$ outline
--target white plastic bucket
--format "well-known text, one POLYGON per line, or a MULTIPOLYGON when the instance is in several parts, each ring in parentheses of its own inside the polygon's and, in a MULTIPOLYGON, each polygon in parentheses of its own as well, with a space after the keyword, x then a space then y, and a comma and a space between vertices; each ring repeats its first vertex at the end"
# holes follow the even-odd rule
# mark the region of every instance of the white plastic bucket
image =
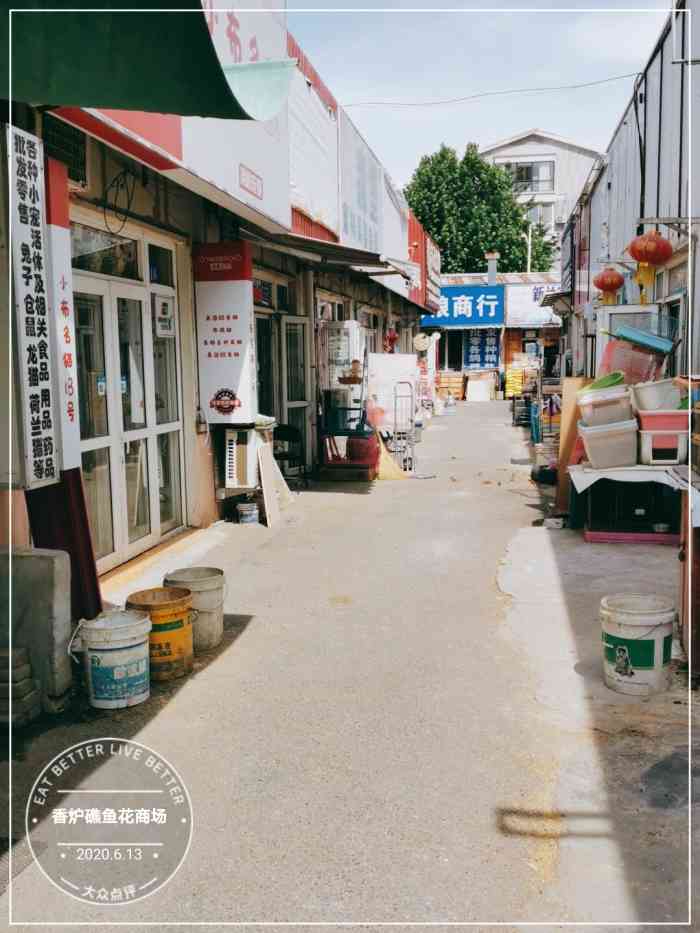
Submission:
POLYGON ((672 601, 658 595, 620 594, 603 597, 600 606, 600 617, 602 629, 602 638, 604 681, 608 687, 620 693, 644 696, 668 690, 673 632, 673 624, 676 614, 672 601))
POLYGON ((222 569, 213 567, 191 567, 177 569, 164 576, 163 587, 185 587, 192 592, 192 607, 197 612, 193 624, 193 645, 195 653, 213 649, 221 642, 223 635, 223 611, 225 595, 225 577, 222 569))
POLYGON ((144 611, 118 609, 104 612, 92 620, 82 620, 76 629, 69 645, 69 654, 78 633, 84 653, 84 664, 91 705, 97 708, 118 708, 138 705, 150 696, 149 648, 150 618, 144 611))

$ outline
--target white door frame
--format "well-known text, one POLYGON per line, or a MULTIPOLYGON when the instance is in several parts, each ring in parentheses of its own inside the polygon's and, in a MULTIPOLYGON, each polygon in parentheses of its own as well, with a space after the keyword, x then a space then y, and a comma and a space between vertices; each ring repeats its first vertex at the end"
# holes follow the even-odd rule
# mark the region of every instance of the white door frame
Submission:
POLYGON ((306 408, 305 419, 305 448, 304 452, 306 467, 310 466, 311 442, 311 416, 313 408, 311 401, 311 388, 309 351, 308 347, 309 341, 308 327, 310 323, 308 317, 283 314, 281 318, 280 334, 281 354, 281 361, 282 417, 283 423, 289 423, 288 416, 289 409, 306 408), (302 337, 302 345, 304 357, 304 387, 305 399, 300 401, 290 401, 288 397, 289 393, 288 385, 287 330, 287 324, 303 324, 302 337))
POLYGON ((73 286, 75 292, 102 297, 102 303, 108 430, 107 436, 81 441, 81 452, 108 448, 109 454, 113 544, 115 549, 109 554, 97 560, 97 571, 101 574, 154 546, 164 537, 177 531, 185 523, 185 501, 181 383, 179 351, 179 329, 177 325, 177 302, 174 306, 176 326, 176 368, 178 399, 178 420, 162 424, 156 424, 154 363, 151 321, 151 293, 159 291, 129 280, 110 279, 73 270, 73 286), (145 407, 145 423, 143 427, 124 429, 121 399, 121 373, 120 369, 117 302, 120 297, 141 302, 141 336, 143 352, 143 387, 145 407), (146 439, 150 532, 132 543, 128 539, 128 524, 125 443, 146 439), (162 536, 160 530, 160 503, 158 457, 158 435, 179 432, 180 524, 162 536))

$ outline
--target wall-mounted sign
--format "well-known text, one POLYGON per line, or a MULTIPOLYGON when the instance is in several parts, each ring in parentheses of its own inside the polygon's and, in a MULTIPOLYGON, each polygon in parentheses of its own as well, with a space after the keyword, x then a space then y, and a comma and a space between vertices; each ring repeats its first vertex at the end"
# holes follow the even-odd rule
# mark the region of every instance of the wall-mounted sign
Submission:
POLYGON ((154 295, 153 298, 155 309, 155 327, 156 337, 161 338, 175 338, 175 321, 173 301, 173 297, 154 295))
POLYGON ((273 295, 273 285, 271 282, 257 278, 253 280, 253 292, 255 305, 268 308, 274 308, 273 295))
MULTIPOLYGON (((20 389, 20 411, 25 471, 24 487, 33 488, 58 482, 60 475, 59 435, 54 394, 53 368, 55 363, 45 243, 45 191, 43 146, 39 139, 14 127, 7 127, 10 168, 11 241, 13 265, 13 292, 16 320, 16 355, 20 389)), ((65 352, 66 361, 73 366, 74 347, 65 352)))
POLYGON ((500 334, 498 328, 474 328, 465 333, 463 349, 464 353, 463 362, 464 369, 472 370, 497 369, 499 364, 499 356, 500 334))
POLYGON ((429 326, 463 328, 503 326, 505 316, 504 285, 454 285, 456 286, 442 286, 438 309, 434 314, 421 316, 421 326, 429 326))
POLYGON ((533 284, 506 284, 506 326, 526 328, 548 326, 560 326, 562 320, 548 307, 541 307, 541 301, 546 294, 560 289, 559 283, 549 283, 533 284))
POLYGON ((223 424, 252 424, 257 416, 257 384, 255 368, 252 257, 250 244, 243 241, 198 246, 193 255, 197 309, 198 355, 200 381, 200 404, 208 422, 223 424))
POLYGON ((48 281, 54 340, 57 384, 55 389, 61 457, 61 470, 80 469, 82 462, 80 434, 76 342, 71 261, 71 237, 69 215, 68 169, 64 163, 48 158, 46 162, 47 206, 48 281))
POLYGON ((427 234, 425 238, 426 246, 426 264, 427 268, 426 291, 426 304, 429 309, 438 311, 440 306, 441 287, 440 283, 441 269, 441 257, 439 248, 431 238, 427 234))

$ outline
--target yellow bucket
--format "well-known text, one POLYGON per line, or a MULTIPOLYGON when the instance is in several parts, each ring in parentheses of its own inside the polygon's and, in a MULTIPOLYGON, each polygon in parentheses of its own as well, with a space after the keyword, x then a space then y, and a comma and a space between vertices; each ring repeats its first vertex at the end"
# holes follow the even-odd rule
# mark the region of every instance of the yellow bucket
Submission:
POLYGON ((129 596, 126 603, 126 608, 147 611, 151 619, 152 626, 149 638, 150 652, 150 670, 151 680, 164 681, 181 677, 193 670, 192 595, 190 590, 183 587, 161 587, 136 592, 129 596))

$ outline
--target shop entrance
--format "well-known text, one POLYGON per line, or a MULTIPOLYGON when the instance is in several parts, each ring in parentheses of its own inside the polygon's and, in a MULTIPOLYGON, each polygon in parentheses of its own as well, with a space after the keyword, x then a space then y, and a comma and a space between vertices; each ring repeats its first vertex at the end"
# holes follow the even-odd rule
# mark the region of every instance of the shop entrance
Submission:
POLYGON ((74 296, 83 482, 97 566, 100 574, 156 544, 162 536, 183 524, 181 435, 182 431, 179 394, 176 309, 174 296, 150 291, 141 286, 82 275, 74 271, 74 296))

